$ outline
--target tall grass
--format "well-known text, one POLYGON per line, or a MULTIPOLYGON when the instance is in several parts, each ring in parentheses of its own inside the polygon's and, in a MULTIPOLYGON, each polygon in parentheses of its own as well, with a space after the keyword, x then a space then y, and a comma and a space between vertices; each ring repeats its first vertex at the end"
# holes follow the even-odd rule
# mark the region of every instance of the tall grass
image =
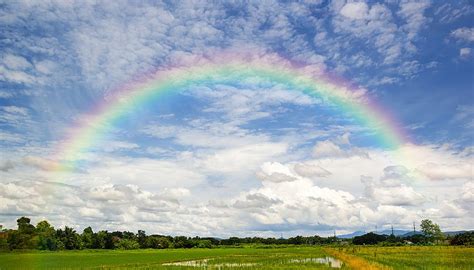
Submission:
MULTIPOLYGON (((358 247, 337 248, 327 249, 327 252, 347 262, 349 266, 355 266, 351 264, 351 258, 357 258, 362 259, 374 267, 379 267, 373 269, 384 269, 384 267, 389 267, 392 269, 438 269, 442 270, 447 269, 474 269, 474 247, 442 246, 413 246, 391 247, 379 247, 375 246, 367 247, 358 247)), ((362 267, 360 269, 371 269, 362 267)), ((359 269, 357 267, 352 268, 359 269)))

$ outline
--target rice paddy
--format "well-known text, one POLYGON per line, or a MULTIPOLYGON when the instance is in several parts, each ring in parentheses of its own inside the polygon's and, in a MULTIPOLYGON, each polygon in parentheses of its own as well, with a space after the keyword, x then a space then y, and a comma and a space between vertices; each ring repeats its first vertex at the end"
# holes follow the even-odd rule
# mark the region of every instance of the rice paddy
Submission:
POLYGON ((464 247, 437 246, 427 247, 325 247, 264 247, 255 247, 200 249, 178 249, 121 251, 117 250, 106 251, 102 250, 67 251, 53 252, 8 252, 0 254, 0 269, 72 269, 108 269, 112 270, 129 269, 167 269, 171 270, 186 269, 327 269, 474 269, 474 248, 464 247))

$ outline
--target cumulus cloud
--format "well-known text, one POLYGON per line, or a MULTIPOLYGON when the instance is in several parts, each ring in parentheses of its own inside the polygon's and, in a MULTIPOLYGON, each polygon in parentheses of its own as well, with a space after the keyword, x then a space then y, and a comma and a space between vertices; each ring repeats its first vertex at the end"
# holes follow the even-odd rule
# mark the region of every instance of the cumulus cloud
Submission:
POLYGON ((288 167, 281 164, 282 163, 274 162, 266 162, 261 166, 261 170, 257 172, 256 177, 263 181, 279 182, 294 181, 298 179, 293 175, 293 174, 288 167))
MULTIPOLYGON (((0 95, 10 105, 1 105, 0 155, 10 158, 0 164, 0 222, 9 221, 12 215, 43 215, 56 224, 92 225, 102 229, 120 229, 141 228, 158 233, 214 235, 257 233, 262 235, 262 230, 286 230, 304 234, 335 227, 351 230, 373 224, 395 223, 403 226, 432 213, 447 225, 469 223, 461 217, 472 208, 472 176, 467 165, 473 163, 469 150, 440 145, 402 145, 399 160, 392 150, 358 146, 349 140, 350 134, 360 135, 358 127, 351 126, 341 115, 320 115, 316 108, 332 109, 328 101, 263 78, 252 78, 247 81, 192 87, 153 109, 161 112, 148 123, 138 123, 128 130, 117 129, 114 137, 81 156, 80 168, 67 175, 50 170, 59 164, 47 156, 58 140, 62 140, 62 130, 83 111, 108 98, 112 91, 126 82, 140 83, 143 75, 164 67, 186 67, 200 61, 211 61, 216 52, 235 51, 235 57, 258 63, 267 61, 273 65, 289 65, 309 76, 319 77, 329 73, 349 78, 361 86, 352 92, 349 86, 341 97, 364 101, 366 93, 377 95, 376 88, 404 82, 428 68, 436 68, 433 62, 419 46, 425 42, 424 29, 430 27, 432 10, 442 23, 449 23, 472 13, 472 8, 453 3, 417 2, 404 1, 383 3, 334 1, 326 5, 325 1, 287 3, 281 2, 226 3, 190 2, 129 5, 117 2, 98 5, 39 2, 29 5, 11 2, 2 6, 8 14, 0 19, 9 29, 2 44, 7 49, 0 54, 0 80, 6 84, 0 95), (67 179, 69 185, 31 181, 31 179, 67 179), (25 22, 35 24, 34 31, 25 26, 25 22), (367 176, 362 185, 358 180, 361 175, 367 176), (33 126, 33 118, 44 121, 33 126), (167 110, 179 102, 179 109, 167 110), (422 211, 428 203, 430 210, 422 211)), ((464 44, 458 53, 464 58, 471 54, 472 28, 464 27, 452 31, 449 36, 464 44)), ((459 106, 453 121, 469 128, 472 112, 468 106, 459 106)))
POLYGON ((326 177, 332 174, 331 173, 331 172, 316 164, 306 163, 296 163, 294 167, 295 172, 301 176, 310 178, 315 177, 326 177))
POLYGON ((376 182, 364 176, 361 180, 365 187, 365 193, 368 198, 377 202, 385 205, 406 206, 420 205, 425 199, 422 195, 414 190, 413 187, 405 185, 400 183, 395 185, 393 182, 388 184, 384 181, 376 182))

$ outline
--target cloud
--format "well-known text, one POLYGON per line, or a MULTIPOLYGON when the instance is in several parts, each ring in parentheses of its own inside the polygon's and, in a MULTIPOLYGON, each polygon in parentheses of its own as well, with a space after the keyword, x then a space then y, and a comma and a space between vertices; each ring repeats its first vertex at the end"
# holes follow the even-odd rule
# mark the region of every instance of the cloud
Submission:
POLYGON ((352 147, 345 149, 342 148, 338 145, 331 141, 327 140, 325 141, 321 141, 317 142, 313 149, 312 155, 316 158, 337 158, 354 156, 358 156, 362 157, 369 158, 368 154, 362 150, 357 148, 352 147))
POLYGON ((27 60, 24 57, 10 54, 6 54, 8 55, 4 55, 2 61, 4 65, 8 68, 12 70, 24 70, 32 67, 31 63, 27 60))
POLYGON ((278 182, 284 182, 289 181, 289 182, 297 180, 297 179, 287 166, 282 165, 281 163, 275 162, 266 162, 261 166, 261 170, 257 172, 256 177, 263 181, 278 182))
POLYGON ((7 172, 15 167, 15 163, 9 160, 5 160, 7 161, 3 161, 0 165, 0 171, 2 171, 7 172))
POLYGON ((406 23, 402 28, 407 32, 407 36, 410 41, 415 38, 420 30, 421 29, 426 26, 429 20, 424 14, 426 10, 431 6, 431 2, 427 0, 414 2, 412 1, 407 1, 405 0, 400 2, 399 7, 398 15, 405 19, 406 23))
POLYGON ((368 15, 368 5, 364 2, 351 2, 344 5, 340 12, 342 15, 352 19, 363 19, 367 17, 368 15))
POLYGON ((0 106, 0 123, 4 128, 4 134, 11 133, 15 131, 20 131, 20 130, 24 133, 23 137, 28 134, 33 132, 36 126, 29 109, 24 107, 16 106, 0 106))
POLYGON ((310 178, 317 177, 326 177, 332 174, 331 172, 316 164, 306 163, 296 163, 294 167, 295 172, 301 176, 310 178))
POLYGON ((407 206, 418 206, 426 200, 421 194, 417 192, 412 187, 399 183, 394 185, 393 181, 388 183, 385 181, 376 182, 366 177, 363 176, 361 180, 365 187, 365 193, 367 197, 379 203, 384 205, 407 206))
POLYGON ((231 148, 220 150, 208 155, 204 156, 203 164, 207 170, 218 172, 236 172, 256 168, 262 163, 276 158, 286 153, 288 146, 286 143, 259 143, 257 144, 252 144, 240 147, 231 148))
POLYGON ((247 194, 245 198, 245 200, 238 200, 235 202, 233 206, 240 209, 258 208, 263 209, 267 208, 275 204, 277 204, 281 203, 281 200, 269 198, 266 196, 262 194, 256 193, 252 194, 247 194))
POLYGON ((463 17, 470 15, 474 13, 474 8, 472 5, 468 5, 466 1, 456 1, 458 2, 444 3, 437 7, 434 12, 434 16, 436 16, 441 23, 449 24, 454 22, 463 17))
POLYGON ((459 52, 459 56, 462 58, 468 58, 471 54, 471 48, 461 48, 459 52))
POLYGON ((462 27, 464 28, 459 28, 455 30, 454 30, 449 34, 453 37, 461 41, 469 42, 473 42, 474 40, 474 28, 462 27))
POLYGON ((468 164, 443 164, 431 163, 427 163, 417 168, 417 171, 424 175, 432 180, 439 180, 462 179, 471 179, 472 181, 473 175, 473 170, 472 163, 468 164))
MULTIPOLYGON (((150 105, 150 121, 119 121, 114 139, 108 140, 81 156, 77 169, 67 174, 50 170, 58 164, 47 156, 62 138, 62 130, 82 113, 102 102, 114 90, 138 82, 159 68, 193 66, 200 58, 212 62, 217 52, 232 52, 235 58, 274 65, 290 65, 307 76, 349 78, 358 90, 345 92, 342 96, 363 101, 366 94, 390 102, 392 95, 403 96, 410 88, 397 86, 426 71, 433 72, 447 63, 433 64, 432 54, 422 46, 435 43, 434 51, 445 47, 436 35, 429 34, 438 30, 438 22, 462 24, 461 20, 472 14, 472 7, 466 3, 440 3, 425 1, 372 2, 320 1, 311 3, 255 2, 246 5, 236 2, 181 2, 129 4, 118 2, 97 4, 39 2, 29 5, 19 2, 9 2, 2 6, 7 15, 0 18, 6 29, 0 56, 1 106, 0 156, 9 158, 0 162, 0 179, 5 179, 0 186, 0 222, 10 222, 11 215, 31 215, 50 219, 56 225, 75 224, 79 227, 90 224, 101 229, 119 229, 142 228, 148 232, 201 235, 253 234, 274 236, 274 230, 286 230, 294 234, 314 234, 315 230, 326 230, 336 227, 350 230, 391 222, 404 226, 431 213, 447 228, 471 224, 459 214, 468 213, 472 200, 472 176, 465 164, 473 164, 470 148, 455 141, 452 145, 433 143, 436 131, 426 138, 426 129, 435 124, 425 120, 425 129, 412 130, 420 145, 407 144, 394 151, 366 145, 371 141, 363 129, 335 115, 325 115, 324 111, 333 107, 324 100, 262 78, 240 82, 191 87, 177 95, 164 97, 165 104, 150 105), (67 179, 68 185, 31 181, 38 180, 67 179), (366 176, 364 185, 357 179, 366 176)), ((443 29, 453 29, 449 37, 460 42, 459 55, 464 58, 471 54, 471 28, 445 25, 443 29)), ((464 130, 468 130, 473 119, 470 106, 458 106, 450 121, 464 130)))

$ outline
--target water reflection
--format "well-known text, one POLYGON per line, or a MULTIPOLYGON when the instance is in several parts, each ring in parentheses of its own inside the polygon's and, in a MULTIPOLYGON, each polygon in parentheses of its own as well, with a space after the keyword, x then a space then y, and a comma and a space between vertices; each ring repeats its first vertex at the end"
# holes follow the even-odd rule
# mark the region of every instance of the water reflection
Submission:
MULTIPOLYGON (((215 268, 219 269, 224 268, 241 268, 261 266, 267 265, 269 263, 249 263, 239 262, 217 263, 213 263, 214 259, 204 259, 200 260, 194 260, 174 262, 164 263, 161 265, 166 266, 177 266, 195 268, 215 268)), ((302 258, 285 260, 275 263, 282 264, 312 264, 310 263, 319 264, 324 264, 329 266, 332 268, 342 268, 343 262, 339 260, 332 257, 326 256, 327 257, 311 258, 302 258)))
POLYGON ((311 258, 297 259, 293 259, 288 262, 291 263, 295 263, 299 264, 306 263, 314 263, 325 264, 333 268, 341 268, 343 264, 343 262, 332 257, 327 257, 329 256, 322 258, 311 258))

